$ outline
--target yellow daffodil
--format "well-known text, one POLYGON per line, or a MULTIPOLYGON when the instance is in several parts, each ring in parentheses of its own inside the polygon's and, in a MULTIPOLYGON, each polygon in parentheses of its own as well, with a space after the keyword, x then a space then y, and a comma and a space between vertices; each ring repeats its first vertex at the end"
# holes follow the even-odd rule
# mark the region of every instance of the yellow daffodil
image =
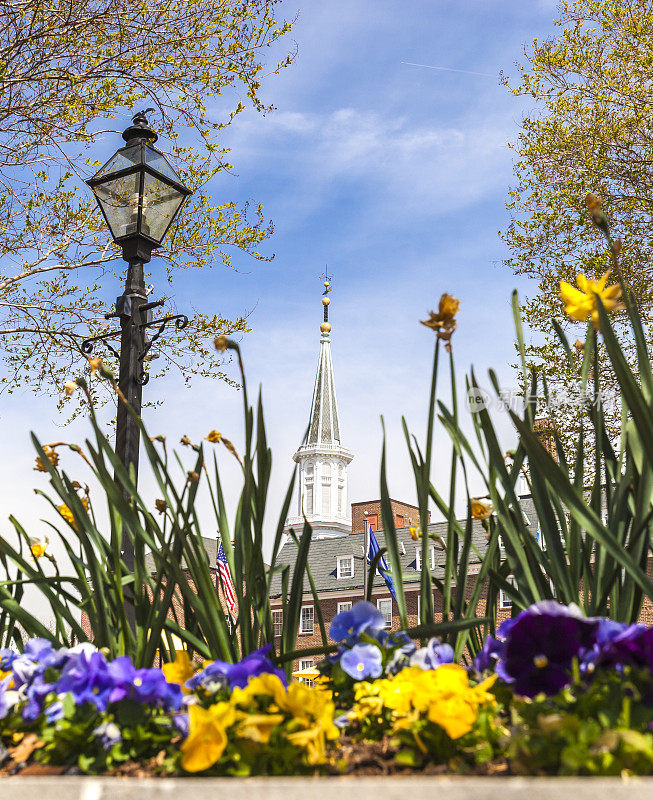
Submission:
POLYGON ((410 535, 413 540, 418 540, 422 535, 421 529, 419 527, 411 526, 410 525, 409 530, 410 535))
POLYGON ((494 511, 493 503, 487 498, 476 497, 470 499, 470 504, 471 514, 474 519, 485 520, 489 518, 494 511))
POLYGON ((32 555, 37 560, 45 555, 49 542, 48 536, 42 537, 30 537, 29 542, 32 555))
POLYGON ((205 439, 211 443, 219 443, 222 438, 222 434, 216 430, 211 430, 205 439))
POLYGON ((226 747, 228 739, 226 729, 235 722, 235 711, 228 702, 220 702, 206 709, 196 704, 189 706, 189 735, 181 746, 181 767, 188 772, 200 772, 209 768, 219 760, 226 747))
POLYGON ((190 446, 192 443, 190 439, 187 435, 181 436, 180 443, 185 446, 190 446))
MULTIPOLYGON (((52 466, 57 466, 59 461, 59 455, 54 448, 48 445, 44 445, 43 449, 46 457, 52 466)), ((48 471, 40 457, 36 457, 36 464, 34 468, 35 471, 44 472, 48 471)))
POLYGON ((99 370, 103 367, 103 362, 102 358, 98 356, 99 357, 89 358, 88 363, 91 370, 92 374, 99 370))
POLYGON ((77 383, 73 381, 66 381, 64 384, 65 397, 69 397, 74 393, 77 388, 77 383))
POLYGON ((214 346, 217 352, 224 352, 228 349, 230 342, 228 338, 224 335, 220 335, 214 338, 214 346))
MULTIPOLYGON (((67 505, 64 504, 56 507, 63 518, 77 531, 77 526, 74 517, 73 513, 67 505)), ((82 497, 80 500, 84 508, 88 511, 89 507, 89 502, 86 497, 82 497)))
POLYGON ((457 326, 456 318, 460 305, 460 301, 450 294, 444 293, 440 299, 437 313, 433 311, 429 311, 429 319, 420 323, 436 331, 438 338, 443 340, 448 343, 450 340, 457 326))
POLYGON ((578 274, 576 280, 577 288, 564 281, 560 281, 560 295, 565 304, 565 311, 572 319, 583 322, 591 316, 593 326, 597 331, 599 327, 599 320, 596 296, 600 297, 607 313, 624 310, 625 306, 621 302, 622 290, 620 284, 614 284, 610 286, 606 286, 610 271, 609 269, 599 280, 587 279, 583 274, 578 274))
POLYGON ((187 691, 184 684, 193 676, 194 672, 193 666, 188 653, 184 650, 175 650, 175 661, 163 664, 162 670, 168 683, 180 684, 183 691, 187 691))

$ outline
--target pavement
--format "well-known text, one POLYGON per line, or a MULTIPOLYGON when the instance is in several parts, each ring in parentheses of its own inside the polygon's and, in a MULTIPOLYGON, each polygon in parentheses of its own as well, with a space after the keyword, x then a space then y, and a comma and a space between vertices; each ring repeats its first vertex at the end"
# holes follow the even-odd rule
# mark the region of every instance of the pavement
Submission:
POLYGON ((356 800, 407 800, 408 796, 419 799, 439 796, 448 800, 603 800, 653 800, 653 777, 637 778, 559 778, 428 776, 339 777, 219 778, 164 778, 160 779, 73 777, 64 776, 46 777, 17 777, 0 778, 0 798, 11 800, 151 800, 178 800, 182 792, 197 797, 226 797, 232 800, 332 800, 347 797, 356 800))

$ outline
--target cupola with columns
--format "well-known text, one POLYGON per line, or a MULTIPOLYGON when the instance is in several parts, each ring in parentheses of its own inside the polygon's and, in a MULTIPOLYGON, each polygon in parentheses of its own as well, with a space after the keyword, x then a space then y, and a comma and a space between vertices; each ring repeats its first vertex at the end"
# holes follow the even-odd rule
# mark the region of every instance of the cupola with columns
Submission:
POLYGON ((329 312, 332 277, 324 274, 323 306, 324 318, 320 326, 320 351, 311 407, 307 437, 293 457, 299 466, 297 517, 289 518, 286 526, 301 530, 304 518, 310 523, 313 529, 313 539, 351 534, 351 519, 348 498, 347 468, 354 455, 341 445, 339 419, 331 354, 329 312))

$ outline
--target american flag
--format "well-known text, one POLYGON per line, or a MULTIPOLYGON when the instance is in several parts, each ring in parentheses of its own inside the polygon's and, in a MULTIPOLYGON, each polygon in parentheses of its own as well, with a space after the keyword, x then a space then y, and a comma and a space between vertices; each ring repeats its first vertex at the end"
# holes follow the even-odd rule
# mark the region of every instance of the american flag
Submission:
POLYGON ((229 611, 232 615, 236 616, 236 610, 237 606, 235 589, 222 543, 223 542, 219 542, 217 554, 217 566, 221 583, 229 611))

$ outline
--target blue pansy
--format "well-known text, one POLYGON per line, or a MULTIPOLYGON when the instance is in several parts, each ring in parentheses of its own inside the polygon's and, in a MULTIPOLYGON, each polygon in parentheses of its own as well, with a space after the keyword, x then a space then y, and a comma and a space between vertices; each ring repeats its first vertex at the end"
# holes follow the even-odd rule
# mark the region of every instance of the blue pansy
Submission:
POLYGON ((337 614, 331 622, 329 633, 330 637, 335 641, 353 640, 365 631, 371 635, 385 627, 385 617, 374 605, 366 601, 359 601, 351 609, 337 614))
POLYGON ((368 644, 356 644, 342 655, 340 662, 341 668, 351 677, 355 680, 362 680, 368 678, 376 678, 380 676, 382 672, 382 655, 380 650, 376 645, 368 644))
POLYGON ((503 658, 505 650, 505 643, 490 635, 487 635, 482 650, 476 656, 473 661, 473 666, 476 671, 483 672, 491 667, 495 661, 503 658))
POLYGON ((207 686, 212 683, 224 684, 230 688, 238 687, 242 688, 246 686, 250 678, 262 674, 274 674, 280 679, 284 686, 287 685, 287 679, 284 671, 277 667, 268 656, 273 645, 269 644, 251 653, 240 661, 236 663, 217 661, 213 662, 192 678, 185 684, 188 688, 193 689, 200 685, 207 686))
POLYGON ((425 670, 435 669, 445 663, 452 663, 454 660, 454 650, 449 644, 442 644, 439 638, 434 637, 429 640, 426 646, 415 651, 410 658, 410 665, 419 667, 425 670))
POLYGON ((90 653, 82 652, 74 656, 65 663, 60 677, 56 684, 56 693, 63 693, 70 692, 76 704, 91 703, 100 711, 105 711, 115 685, 107 661, 101 653, 97 652, 90 653))

